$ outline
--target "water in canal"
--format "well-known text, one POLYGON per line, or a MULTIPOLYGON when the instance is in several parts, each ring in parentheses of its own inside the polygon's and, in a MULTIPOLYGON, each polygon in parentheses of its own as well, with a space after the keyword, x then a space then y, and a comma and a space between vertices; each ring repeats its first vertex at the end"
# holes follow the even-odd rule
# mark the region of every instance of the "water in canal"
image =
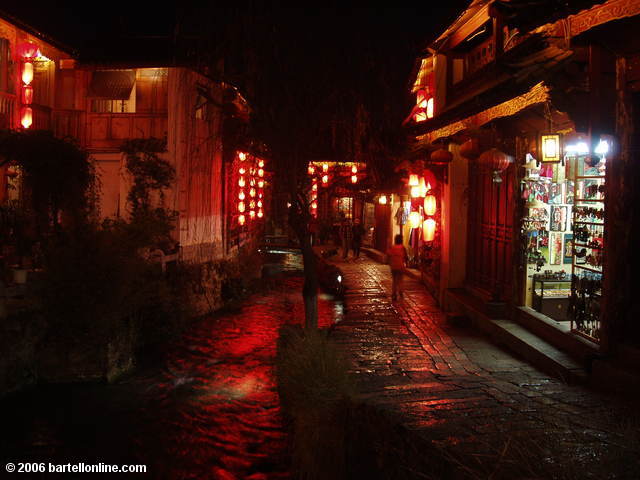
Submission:
MULTIPOLYGON (((10 397, 1 403, 2 435, 0 441, 0 457, 3 461, 24 462, 146 464, 148 474, 134 478, 175 479, 273 479, 288 478, 287 438, 281 420, 274 365, 278 329, 285 324, 301 324, 303 319, 301 264, 298 253, 282 250, 265 255, 269 272, 280 272, 261 293, 254 294, 236 310, 211 316, 198 321, 182 337, 167 345, 165 358, 158 364, 142 368, 115 384, 105 385, 44 386, 10 397)), ((328 296, 320 295, 319 306, 321 326, 327 327, 341 319, 341 305, 328 296)), ((45 474, 31 478, 73 478, 67 475, 45 474)))

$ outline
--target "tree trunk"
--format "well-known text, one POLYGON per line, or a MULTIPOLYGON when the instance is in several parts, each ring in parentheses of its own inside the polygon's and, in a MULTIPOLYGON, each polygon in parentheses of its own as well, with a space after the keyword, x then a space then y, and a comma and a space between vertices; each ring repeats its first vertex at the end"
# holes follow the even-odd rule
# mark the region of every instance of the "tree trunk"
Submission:
POLYGON ((303 295, 305 310, 305 327, 311 329, 318 329, 318 306, 317 302, 318 298, 317 294, 319 285, 318 280, 315 255, 313 251, 308 232, 300 237, 301 248, 303 257, 304 273, 303 295))

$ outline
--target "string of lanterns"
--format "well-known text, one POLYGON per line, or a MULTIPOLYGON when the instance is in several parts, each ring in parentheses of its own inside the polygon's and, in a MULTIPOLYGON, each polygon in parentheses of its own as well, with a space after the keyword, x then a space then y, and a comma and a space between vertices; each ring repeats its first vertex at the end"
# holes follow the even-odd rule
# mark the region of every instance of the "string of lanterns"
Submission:
POLYGON ((313 216, 317 218, 318 210, 318 184, 324 188, 328 187, 332 177, 346 176, 350 176, 350 184, 356 184, 363 175, 359 169, 362 165, 354 162, 308 162, 307 172, 311 180, 311 189, 309 193, 310 211, 313 216))
POLYGON ((24 42, 19 49, 19 53, 22 58, 22 71, 21 78, 22 82, 21 95, 21 100, 22 106, 20 114, 20 120, 21 124, 24 129, 29 129, 33 122, 33 111, 31 107, 33 100, 33 87, 31 84, 34 78, 34 65, 33 61, 40 56, 40 52, 36 44, 29 42, 24 42))
POLYGON ((238 192, 237 201, 238 224, 242 226, 246 224, 247 218, 251 221, 264 218, 264 192, 265 182, 264 178, 265 172, 264 168, 265 164, 264 160, 243 152, 238 152, 236 161, 238 177, 238 192))
POLYGON ((437 200, 430 183, 425 180, 425 178, 416 174, 410 174, 408 183, 413 204, 417 209, 410 212, 408 218, 409 224, 413 230, 422 227, 423 239, 426 243, 435 240, 436 222, 434 218, 437 210, 437 200), (419 202, 416 206, 415 200, 419 202), (422 198, 422 202, 418 201, 422 198))

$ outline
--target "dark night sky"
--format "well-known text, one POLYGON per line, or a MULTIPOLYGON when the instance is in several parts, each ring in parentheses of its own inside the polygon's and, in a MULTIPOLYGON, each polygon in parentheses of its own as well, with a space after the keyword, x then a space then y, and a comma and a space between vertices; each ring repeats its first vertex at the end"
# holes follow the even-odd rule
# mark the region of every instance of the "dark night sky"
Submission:
MULTIPOLYGON (((205 35, 216 40, 226 38, 225 55, 238 56, 240 65, 247 61, 243 48, 245 44, 269 42, 278 43, 278 53, 291 65, 266 71, 271 63, 262 59, 261 69, 265 75, 255 75, 251 84, 243 85, 243 67, 234 69, 228 61, 225 74, 236 75, 230 80, 245 90, 254 103, 277 85, 294 82, 303 83, 306 90, 326 96, 330 91, 355 91, 360 84, 365 94, 386 105, 384 112, 377 113, 392 125, 399 125, 412 107, 408 91, 410 77, 417 55, 455 19, 470 2, 466 0, 443 1, 437 7, 425 2, 392 8, 351 7, 341 3, 325 3, 323 8, 313 7, 280 8, 255 2, 230 4, 176 2, 169 4, 158 2, 17 2, 12 0, 4 3, 0 8, 77 50, 86 57, 99 52, 103 45, 113 47, 113 39, 120 37, 127 39, 120 45, 135 46, 135 37, 150 36, 191 38, 205 35), (311 74, 312 69, 326 70, 330 75, 311 74), (91 52, 86 47, 90 45, 99 47, 91 52), (264 80, 264 89, 257 85, 264 80)), ((266 50, 256 50, 262 57, 266 50)))

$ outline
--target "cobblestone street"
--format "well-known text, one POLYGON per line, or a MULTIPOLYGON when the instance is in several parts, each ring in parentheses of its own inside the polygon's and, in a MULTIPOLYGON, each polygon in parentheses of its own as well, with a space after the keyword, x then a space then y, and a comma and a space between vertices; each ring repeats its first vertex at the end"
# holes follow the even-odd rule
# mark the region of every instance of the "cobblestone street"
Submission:
MULTIPOLYGON (((432 297, 417 280, 405 276, 404 297, 393 303, 390 297, 391 280, 388 267, 363 256, 357 260, 351 258, 345 261, 334 256, 331 260, 343 270, 347 288, 345 318, 331 334, 351 361, 360 393, 366 401, 400 417, 400 421, 409 429, 428 439, 442 445, 455 445, 474 452, 499 449, 512 439, 520 438, 554 449, 555 458, 584 462, 615 458, 615 472, 608 472, 612 478, 637 478, 638 458, 637 414, 622 400, 578 386, 568 385, 543 373, 506 352, 472 329, 450 325, 432 297)), ((581 477, 603 478, 598 472, 590 471, 581 477)))

